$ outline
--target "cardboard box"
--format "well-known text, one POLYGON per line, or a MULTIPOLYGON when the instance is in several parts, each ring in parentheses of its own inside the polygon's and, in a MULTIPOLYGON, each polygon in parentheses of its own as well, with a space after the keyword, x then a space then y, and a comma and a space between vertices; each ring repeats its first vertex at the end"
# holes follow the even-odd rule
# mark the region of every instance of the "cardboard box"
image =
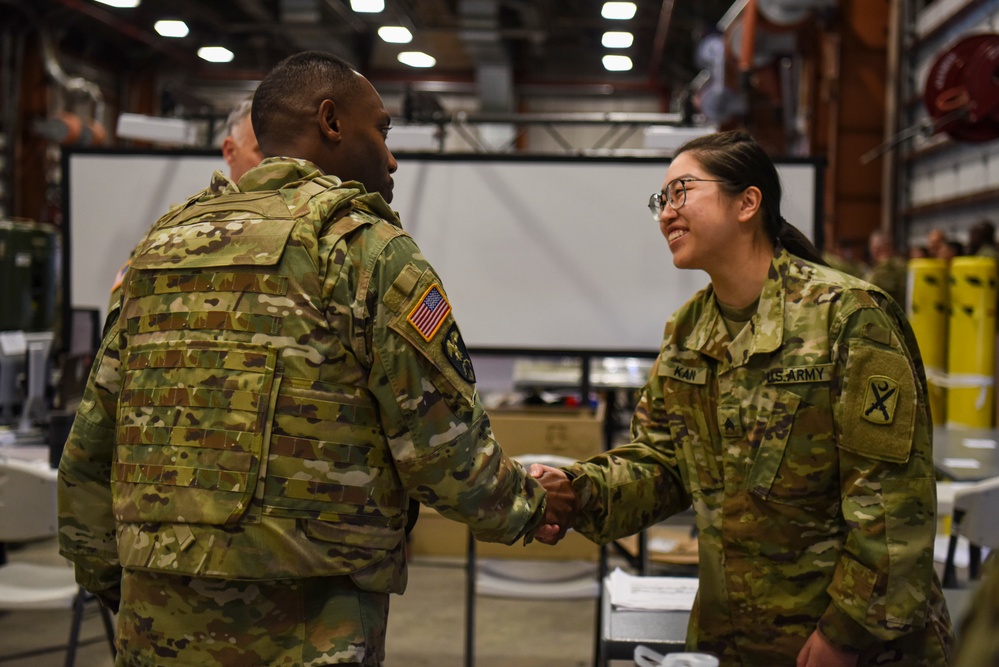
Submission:
MULTIPOLYGON (((447 518, 430 508, 423 507, 416 526, 410 535, 409 544, 410 554, 414 556, 426 556, 466 558, 469 534, 468 526, 447 518)), ((548 560, 577 560, 596 561, 599 557, 599 546, 574 531, 570 531, 560 543, 554 547, 535 542, 525 546, 520 542, 510 546, 500 544, 477 541, 475 545, 477 558, 486 558, 548 560)))
MULTIPOLYGON (((494 435, 507 455, 527 461, 530 456, 551 455, 577 461, 604 451, 605 406, 601 401, 595 408, 537 407, 493 408, 488 410, 494 435)), ((451 520, 424 506, 417 524, 410 536, 410 553, 416 556, 466 557, 469 529, 463 524, 451 520)), ((542 560, 598 560, 599 546, 571 530, 560 543, 553 547, 535 542, 525 546, 519 543, 511 546, 476 541, 476 556, 483 558, 519 558, 542 560)))
POLYGON ((508 456, 538 455, 542 454, 560 456, 575 460, 587 458, 605 451, 605 403, 600 400, 595 409, 539 406, 535 407, 491 408, 488 412, 495 438, 508 456))

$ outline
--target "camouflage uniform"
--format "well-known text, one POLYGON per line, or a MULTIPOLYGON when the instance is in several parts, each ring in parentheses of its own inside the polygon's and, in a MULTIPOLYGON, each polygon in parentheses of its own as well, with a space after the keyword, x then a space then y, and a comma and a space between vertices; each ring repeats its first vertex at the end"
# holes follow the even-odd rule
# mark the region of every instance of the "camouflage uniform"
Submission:
POLYGON ((544 490, 496 444, 474 386, 474 373, 440 280, 381 197, 323 174, 307 161, 268 159, 241 179, 242 193, 218 171, 212 186, 159 220, 137 249, 123 283, 120 313, 105 337, 60 464, 60 541, 62 553, 75 562, 80 582, 112 603, 122 590, 119 630, 122 664, 149 665, 376 663, 381 660, 388 593, 402 593, 406 584, 404 531, 412 498, 468 524, 479 539, 513 543, 542 520, 544 490))
POLYGON ((667 323, 663 346, 632 420, 631 443, 567 468, 584 507, 576 529, 600 544, 629 535, 693 505, 699 530, 700 589, 688 631, 688 648, 717 654, 724 665, 771 667, 794 664, 799 651, 816 626, 837 646, 861 653, 858 665, 947 665, 952 639, 950 623, 933 565, 935 486, 924 375, 912 333, 899 307, 875 288, 859 280, 799 259, 778 247, 754 317, 731 341, 710 286, 695 296, 667 323))
POLYGON ((873 265, 864 277, 866 281, 880 288, 887 293, 904 309, 906 305, 906 295, 908 275, 907 270, 908 265, 906 258, 894 255, 873 265))
POLYGON ((955 663, 955 667, 999 667, 999 551, 993 551, 984 568, 984 573, 976 591, 970 608, 966 616, 960 620, 958 649, 955 663))

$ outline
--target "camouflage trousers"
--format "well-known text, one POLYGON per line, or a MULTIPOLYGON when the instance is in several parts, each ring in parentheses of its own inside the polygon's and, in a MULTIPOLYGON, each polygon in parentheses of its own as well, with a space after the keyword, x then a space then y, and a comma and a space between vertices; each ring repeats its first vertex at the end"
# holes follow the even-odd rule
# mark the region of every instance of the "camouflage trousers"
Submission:
POLYGON ((337 577, 274 581, 236 581, 199 578, 126 570, 122 579, 122 600, 117 622, 119 652, 115 667, 232 666, 267 666, 312 667, 327 665, 375 667, 383 661, 389 601, 388 594, 359 590, 348 577, 337 577))

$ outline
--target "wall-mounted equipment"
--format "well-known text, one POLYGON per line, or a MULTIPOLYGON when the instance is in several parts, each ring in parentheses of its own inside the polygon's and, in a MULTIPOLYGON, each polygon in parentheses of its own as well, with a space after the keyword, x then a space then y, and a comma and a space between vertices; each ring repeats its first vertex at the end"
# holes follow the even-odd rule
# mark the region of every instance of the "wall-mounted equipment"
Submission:
POLYGON ((999 35, 991 33, 980 33, 964 37, 938 56, 928 71, 924 92, 924 103, 932 120, 934 132, 942 132, 959 141, 984 142, 999 138, 999 86, 995 74, 999 65, 999 35))

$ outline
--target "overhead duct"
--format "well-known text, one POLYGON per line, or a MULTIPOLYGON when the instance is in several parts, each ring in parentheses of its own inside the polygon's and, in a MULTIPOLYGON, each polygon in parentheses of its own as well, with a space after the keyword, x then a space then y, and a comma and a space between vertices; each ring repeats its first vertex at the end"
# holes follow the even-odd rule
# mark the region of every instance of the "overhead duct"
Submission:
POLYGON ((81 77, 70 77, 61 66, 57 58, 51 35, 46 31, 42 31, 41 36, 42 57, 44 66, 47 73, 62 89, 71 94, 82 94, 90 98, 93 103, 93 126, 103 128, 105 117, 105 103, 102 91, 97 84, 81 77))
MULTIPOLYGON (((499 0, 460 0, 458 8, 459 20, 459 35, 475 64, 477 93, 480 103, 480 111, 486 113, 513 113, 516 108, 513 71, 510 57, 501 33, 499 0)), ((515 130, 512 125, 482 125, 482 138, 486 144, 494 146, 505 146, 513 140, 515 130)))

